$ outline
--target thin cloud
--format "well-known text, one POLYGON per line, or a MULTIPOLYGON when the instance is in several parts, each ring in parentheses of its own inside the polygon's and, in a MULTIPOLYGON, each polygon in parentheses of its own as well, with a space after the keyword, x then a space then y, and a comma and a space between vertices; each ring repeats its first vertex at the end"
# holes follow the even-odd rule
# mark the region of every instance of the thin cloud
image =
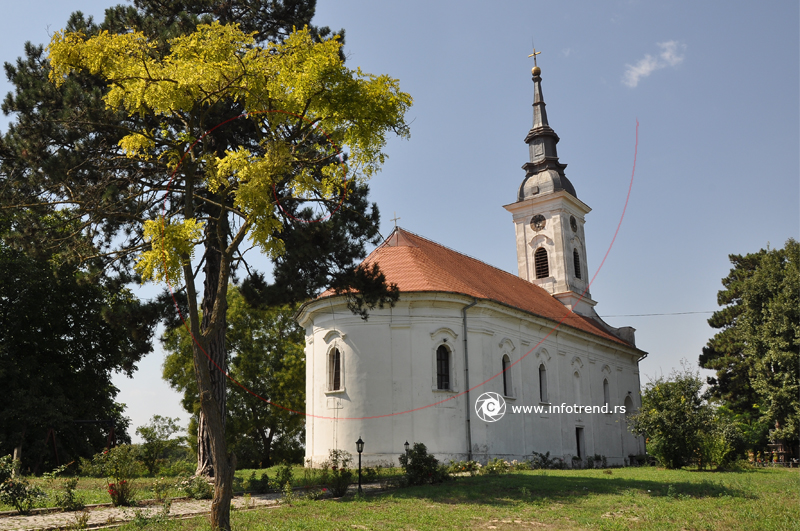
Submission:
POLYGON ((647 77, 655 71, 669 66, 674 68, 682 62, 684 58, 682 52, 686 49, 686 45, 677 41, 668 41, 656 44, 661 48, 661 52, 658 57, 647 54, 634 65, 627 64, 625 72, 622 79, 622 83, 631 88, 635 88, 641 79, 647 77))

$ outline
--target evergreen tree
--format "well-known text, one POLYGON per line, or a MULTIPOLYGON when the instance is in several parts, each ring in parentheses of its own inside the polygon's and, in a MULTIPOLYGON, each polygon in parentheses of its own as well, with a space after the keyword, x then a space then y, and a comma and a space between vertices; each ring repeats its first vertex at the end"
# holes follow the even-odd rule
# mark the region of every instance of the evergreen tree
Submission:
POLYGON ((759 429, 751 443, 764 442, 765 429, 775 427, 770 438, 795 440, 799 438, 800 405, 797 369, 800 362, 800 244, 790 238, 783 249, 761 250, 756 253, 729 256, 733 267, 722 283, 725 288, 718 293, 718 303, 725 307, 709 318, 709 325, 721 330, 710 339, 699 360, 700 366, 717 371, 715 376, 708 378, 710 396, 717 400, 746 423, 759 429))

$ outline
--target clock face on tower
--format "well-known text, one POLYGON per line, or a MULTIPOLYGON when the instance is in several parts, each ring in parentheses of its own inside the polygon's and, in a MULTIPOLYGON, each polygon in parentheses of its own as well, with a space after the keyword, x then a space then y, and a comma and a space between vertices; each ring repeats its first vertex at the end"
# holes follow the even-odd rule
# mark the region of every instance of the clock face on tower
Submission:
POLYGON ((537 213, 531 220, 530 224, 533 229, 538 232, 544 229, 546 225, 546 221, 543 215, 537 213))

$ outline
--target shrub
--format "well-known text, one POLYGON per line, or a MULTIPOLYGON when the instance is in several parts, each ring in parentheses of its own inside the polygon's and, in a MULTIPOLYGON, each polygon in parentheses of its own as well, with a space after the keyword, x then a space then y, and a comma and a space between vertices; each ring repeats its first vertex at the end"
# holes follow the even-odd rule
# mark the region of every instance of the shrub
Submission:
POLYGON ((198 475, 183 480, 179 486, 185 492, 187 496, 197 500, 210 499, 213 497, 213 487, 204 476, 198 475))
POLYGON ((101 471, 106 478, 109 493, 113 506, 130 506, 133 502, 137 491, 133 479, 141 474, 142 466, 137 460, 137 449, 130 445, 121 445, 95 455, 92 462, 92 468, 101 471))
POLYGON ((55 505, 61 508, 65 511, 82 511, 85 507, 84 498, 76 494, 75 492, 79 478, 77 477, 72 477, 70 478, 66 478, 62 484, 62 492, 57 493, 55 496, 55 505))
POLYGON ((352 454, 343 450, 329 450, 329 459, 323 463, 323 477, 326 477, 333 497, 340 497, 345 495, 349 486, 352 482, 353 476, 353 472, 349 469, 352 462, 352 454))
POLYGON ((14 469, 19 467, 19 461, 13 460, 11 454, 0 458, 0 500, 4 503, 13 506, 20 514, 28 514, 36 504, 38 500, 45 497, 45 493, 39 487, 31 486, 26 478, 20 476, 12 477, 14 469))
POLYGON ((260 479, 256 478, 256 472, 252 471, 245 483, 245 488, 246 490, 262 494, 270 491, 271 483, 266 472, 262 472, 260 479))
POLYGON ((500 458, 494 458, 488 462, 486 466, 481 469, 481 473, 486 474, 500 474, 508 472, 510 468, 510 463, 500 458))
POLYGON ((449 474, 446 467, 439 464, 438 460, 432 455, 428 454, 426 446, 422 443, 414 443, 413 447, 408 453, 401 454, 399 461, 404 470, 407 482, 411 485, 420 485, 430 483, 440 483, 450 478, 449 474))
POLYGON ((467 461, 456 461, 458 462, 451 461, 447 471, 451 474, 468 473, 472 476, 476 475, 480 470, 483 466, 481 464, 473 460, 467 461))
POLYGON ((563 461, 559 458, 550 458, 550 453, 549 451, 543 454, 536 452, 532 452, 531 458, 527 461, 531 469, 542 469, 563 468, 563 461))
POLYGON ((362 477, 364 482, 369 482, 369 483, 377 481, 379 476, 379 468, 371 467, 365 467, 362 471, 362 477))
POLYGON ((284 463, 278 469, 276 475, 275 482, 279 488, 284 487, 286 483, 291 483, 293 477, 293 473, 292 466, 288 464, 284 463))
MULTIPOLYGON (((79 480, 78 477, 65 478, 61 485, 62 492, 55 493, 55 506, 60 508, 67 512, 84 510, 85 506, 83 497, 76 495, 75 491, 79 480)), ((56 482, 59 475, 63 474, 71 463, 58 467, 50 472, 45 473, 41 476, 47 480, 49 488, 56 489, 56 482)))

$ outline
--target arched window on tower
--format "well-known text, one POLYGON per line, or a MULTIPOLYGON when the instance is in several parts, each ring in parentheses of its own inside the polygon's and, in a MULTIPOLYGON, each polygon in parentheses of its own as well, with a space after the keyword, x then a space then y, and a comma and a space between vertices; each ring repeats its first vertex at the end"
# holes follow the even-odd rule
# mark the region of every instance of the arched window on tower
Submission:
POLYGON ((540 247, 534 252, 534 257, 535 275, 537 279, 549 277, 549 270, 548 255, 546 250, 544 247, 540 247))
POLYGON ((604 379, 603 386, 604 400, 604 404, 609 404, 610 402, 610 397, 609 384, 607 379, 604 379))
POLYGON ((450 390, 450 351, 443 345, 441 345, 437 348, 436 355, 437 385, 437 389, 442 390, 450 390))
POLYGON ((328 391, 338 391, 342 389, 341 381, 342 381, 341 361, 341 356, 340 352, 336 347, 329 353, 328 382, 328 391))
POLYGON ((573 252, 574 272, 575 278, 581 279, 581 271, 580 256, 578 250, 574 248, 573 252))
POLYGON ((508 355, 504 355, 502 359, 503 383, 503 394, 508 397, 512 396, 512 385, 510 367, 511 363, 508 355))
POLYGON ((540 402, 547 403, 548 401, 547 382, 546 369, 543 363, 539 367, 539 373, 540 395, 540 402))

